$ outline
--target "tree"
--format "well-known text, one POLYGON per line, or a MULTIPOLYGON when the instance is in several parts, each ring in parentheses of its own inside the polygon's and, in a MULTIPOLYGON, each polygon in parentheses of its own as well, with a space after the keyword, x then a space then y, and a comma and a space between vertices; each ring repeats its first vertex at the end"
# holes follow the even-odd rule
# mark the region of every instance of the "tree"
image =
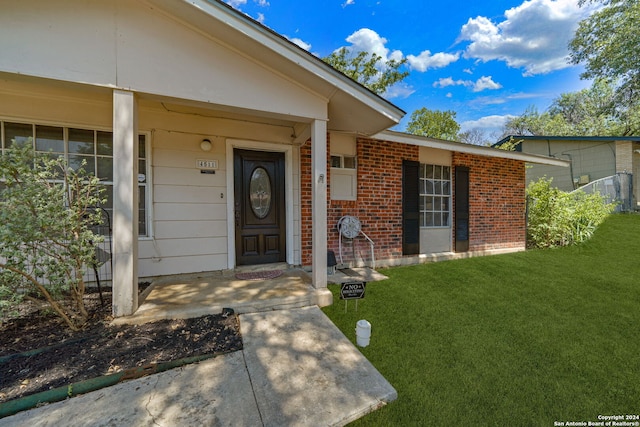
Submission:
POLYGON ((486 135, 485 132, 478 128, 474 128, 467 131, 463 132, 458 135, 458 139, 462 142, 473 145, 485 146, 491 145, 491 142, 486 135))
POLYGON ((435 138, 454 141, 458 141, 458 133, 460 130, 460 126, 455 119, 456 117, 456 112, 452 111, 431 110, 424 107, 413 112, 406 130, 408 133, 435 138))
POLYGON ((637 24, 640 20, 640 3, 636 0, 580 0, 580 6, 589 3, 602 3, 603 7, 582 21, 569 45, 571 62, 575 64, 584 63, 586 68, 581 78, 600 78, 617 84, 615 91, 616 115, 620 123, 624 125, 620 132, 623 135, 637 134, 640 128, 638 124, 638 94, 640 90, 640 34, 637 30, 637 24))
POLYGON ((596 79, 590 87, 577 92, 564 93, 554 100, 550 107, 544 113, 539 113, 535 107, 530 107, 520 116, 508 120, 504 129, 504 136, 514 135, 594 136, 627 135, 635 133, 640 129, 640 104, 633 102, 623 106, 617 102, 615 85, 604 79, 596 79))
POLYGON ((563 135, 568 135, 572 133, 564 118, 559 114, 552 114, 548 112, 539 113, 535 106, 531 106, 520 116, 509 119, 505 124, 504 129, 504 136, 511 135, 552 135, 556 136, 563 135))
POLYGON ((637 24, 640 19, 640 3, 636 0, 580 0, 580 6, 589 3, 603 3, 604 7, 579 23, 579 27, 570 43, 570 59, 574 64, 585 63, 587 69, 583 74, 583 78, 593 78, 598 77, 612 79, 622 78, 622 85, 635 88, 640 88, 640 34, 637 30, 637 24))
POLYGON ((0 193, 0 308, 5 308, 25 297, 43 300, 74 330, 81 328, 88 318, 83 299, 85 291, 84 273, 87 265, 95 259, 95 245, 103 238, 91 232, 90 225, 100 221, 94 207, 103 201, 101 197, 103 190, 97 178, 90 176, 81 168, 77 171, 67 167, 62 159, 43 156, 35 157, 30 143, 21 148, 14 144, 0 159, 0 177, 4 178, 0 193))
POLYGON ((561 94, 552 104, 548 111, 552 115, 560 114, 567 123, 569 131, 574 135, 596 136, 613 135, 623 135, 625 125, 622 123, 620 114, 621 110, 616 104, 615 93, 615 86, 605 79, 596 79, 591 87, 577 92, 561 94))
POLYGON ((366 87, 375 93, 380 95, 384 94, 389 87, 401 81, 410 74, 406 71, 402 72, 398 69, 407 62, 406 58, 399 61, 393 59, 384 62, 381 56, 374 53, 370 53, 363 51, 356 53, 344 47, 322 59, 334 68, 366 87))

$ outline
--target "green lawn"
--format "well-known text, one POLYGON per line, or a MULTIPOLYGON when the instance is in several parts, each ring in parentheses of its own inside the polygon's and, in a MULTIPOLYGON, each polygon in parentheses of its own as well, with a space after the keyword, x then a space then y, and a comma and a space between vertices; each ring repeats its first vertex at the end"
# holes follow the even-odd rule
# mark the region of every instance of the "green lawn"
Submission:
POLYGON ((354 301, 349 302, 347 314, 344 302, 339 300, 339 286, 331 286, 336 302, 323 310, 354 343, 356 320, 365 319, 372 323, 371 345, 360 350, 398 391, 398 400, 358 421, 353 425, 392 426, 488 425, 509 426, 553 426, 555 421, 598 421, 598 415, 640 414, 640 215, 616 215, 609 218, 586 244, 574 247, 477 258, 381 270, 390 280, 368 283, 365 299, 360 301, 356 313, 354 301))

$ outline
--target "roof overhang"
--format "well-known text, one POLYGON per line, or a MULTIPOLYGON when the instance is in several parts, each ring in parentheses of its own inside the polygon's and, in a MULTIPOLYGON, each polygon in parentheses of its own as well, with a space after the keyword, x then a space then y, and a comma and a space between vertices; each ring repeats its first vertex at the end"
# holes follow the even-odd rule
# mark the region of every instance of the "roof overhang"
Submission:
POLYGON ((591 142, 610 142, 623 141, 640 142, 640 136, 556 136, 534 135, 509 135, 492 145, 495 146, 499 146, 511 140, 516 142, 527 141, 552 141, 557 142, 561 141, 576 142, 580 142, 584 141, 591 142))
POLYGON ((488 157, 518 160, 523 162, 566 167, 570 165, 569 161, 544 156, 528 154, 514 151, 508 151, 495 148, 479 146, 464 143, 449 141, 392 131, 384 131, 372 136, 372 138, 389 141, 431 148, 451 151, 488 157))
POLYGON ((365 135, 371 135, 398 124, 404 115, 404 111, 328 65, 318 58, 265 26, 218 0, 144 0, 149 4, 192 26, 202 33, 209 36, 295 82, 327 100, 328 108, 327 114, 329 130, 359 133, 365 135))

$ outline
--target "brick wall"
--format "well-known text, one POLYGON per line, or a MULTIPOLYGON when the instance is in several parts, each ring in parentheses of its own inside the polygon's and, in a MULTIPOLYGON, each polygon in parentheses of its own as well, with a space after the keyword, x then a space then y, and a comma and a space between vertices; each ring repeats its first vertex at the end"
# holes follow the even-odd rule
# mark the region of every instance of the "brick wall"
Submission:
MULTIPOLYGON (((525 167, 524 162, 514 160, 494 158, 458 153, 453 153, 452 166, 469 166, 469 207, 470 211, 469 228, 469 251, 476 251, 515 248, 524 248, 526 243, 525 204, 525 167)), ((455 214, 455 205, 452 210, 455 214)))
MULTIPOLYGON (((402 257, 402 160, 419 160, 419 146, 362 138, 357 138, 358 185, 358 201, 329 200, 327 213, 328 249, 334 251, 339 257, 337 222, 344 215, 356 216, 361 222, 363 231, 375 242, 375 259, 388 259, 402 257)), ((453 153, 452 166, 468 166, 470 171, 470 251, 515 248, 523 248, 525 244, 525 164, 519 161, 453 153)), ((311 147, 309 142, 301 148, 301 244, 303 265, 311 265, 312 238, 311 205, 311 147)), ((356 242, 356 258, 370 260, 369 244, 359 237, 356 242)), ((328 141, 327 160, 327 193, 330 197, 331 178, 329 165, 330 141, 328 141)), ((351 246, 344 246, 343 251, 344 262, 353 261, 351 246)))
MULTIPOLYGON (((402 174, 402 160, 418 160, 419 150, 417 146, 362 138, 357 138, 357 187, 358 201, 329 200, 327 209, 328 249, 334 251, 339 258, 339 235, 336 228, 337 221, 344 215, 353 215, 361 221, 362 229, 375 243, 375 259, 396 258, 402 256, 402 196, 401 192, 402 174)), ((310 142, 301 148, 301 154, 302 258, 302 265, 311 265, 311 184, 310 179, 311 153, 310 142)), ((355 240, 356 257, 370 261, 370 246, 362 237, 355 240)), ((348 262, 353 260, 352 246, 343 240, 343 261, 348 262)), ((328 149, 327 159, 328 181, 327 193, 330 197, 331 179, 329 165, 330 154, 328 149)))

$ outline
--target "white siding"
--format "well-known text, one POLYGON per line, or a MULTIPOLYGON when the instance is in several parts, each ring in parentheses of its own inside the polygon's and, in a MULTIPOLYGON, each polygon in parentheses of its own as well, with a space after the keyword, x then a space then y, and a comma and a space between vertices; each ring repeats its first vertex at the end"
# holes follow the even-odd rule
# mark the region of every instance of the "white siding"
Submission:
POLYGON ((112 1, 84 1, 80 8, 77 2, 67 1, 3 0, 0 18, 0 70, 69 81, 89 82, 100 85, 115 85, 117 79, 116 62, 116 3, 112 1))
MULTIPOLYGON (((326 100, 283 75, 258 63, 251 58, 142 2, 125 0, 84 1, 56 0, 3 0, 0 18, 0 71, 94 85, 120 88, 137 92, 239 108, 254 111, 265 111, 286 116, 326 119, 326 100)), ((211 25, 224 25, 212 18, 211 25)))
MULTIPOLYGON (((227 186, 227 156, 233 156, 232 151, 227 151, 227 139, 233 137, 253 141, 250 148, 259 149, 264 142, 272 148, 281 146, 291 151, 291 162, 285 166, 291 170, 291 227, 289 244, 293 263, 300 263, 300 185, 299 148, 291 145, 291 129, 278 123, 271 125, 261 119, 251 122, 244 115, 238 120, 231 118, 210 117, 206 114, 172 112, 160 103, 142 99, 139 110, 139 130, 149 134, 151 172, 149 179, 151 183, 149 208, 151 236, 139 240, 139 277, 148 277, 182 273, 220 270, 234 267, 228 265, 227 186), (201 174, 196 165, 196 159, 218 160, 218 168, 215 174, 201 174), (199 146, 203 138, 211 140, 213 149, 204 153, 199 146)), ((0 119, 110 130, 112 121, 111 91, 76 85, 52 84, 44 80, 17 77, 0 82, 0 119)))

